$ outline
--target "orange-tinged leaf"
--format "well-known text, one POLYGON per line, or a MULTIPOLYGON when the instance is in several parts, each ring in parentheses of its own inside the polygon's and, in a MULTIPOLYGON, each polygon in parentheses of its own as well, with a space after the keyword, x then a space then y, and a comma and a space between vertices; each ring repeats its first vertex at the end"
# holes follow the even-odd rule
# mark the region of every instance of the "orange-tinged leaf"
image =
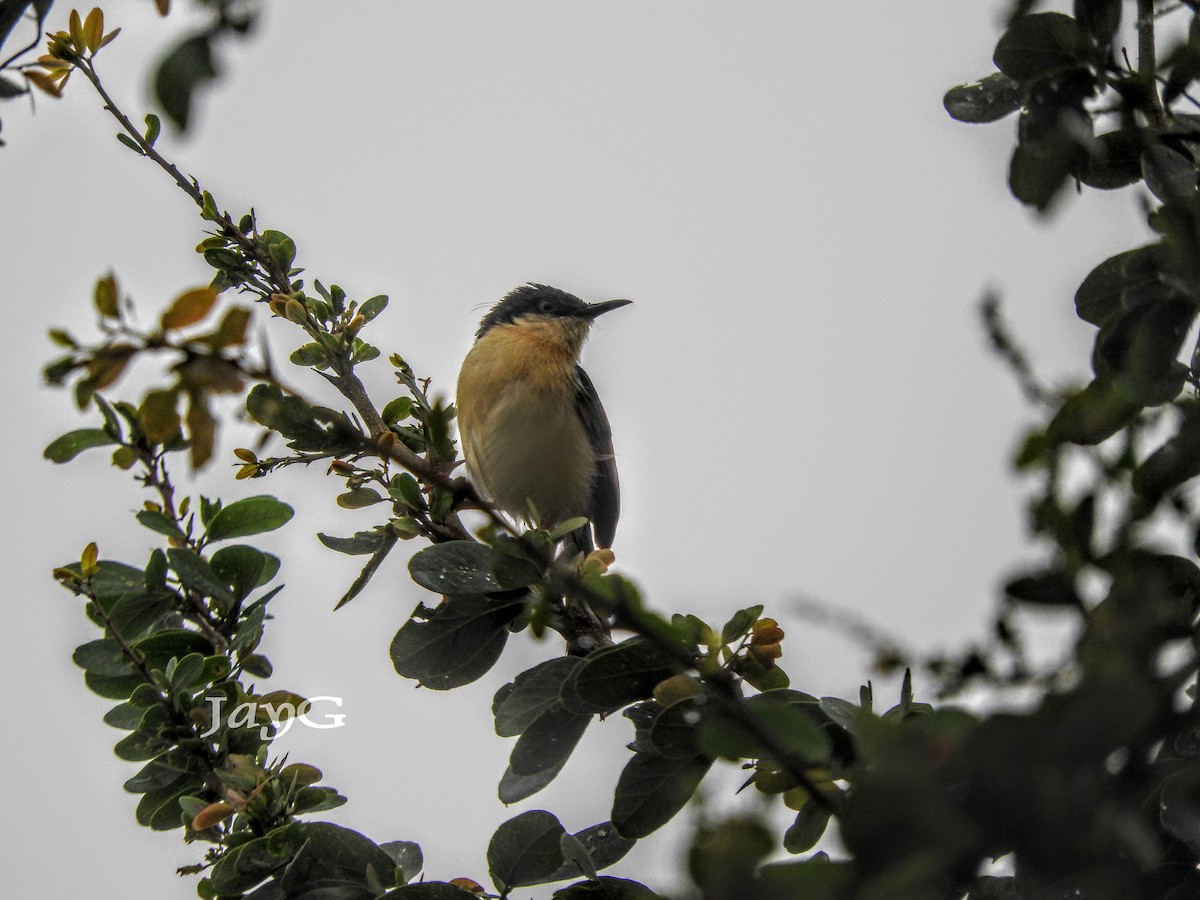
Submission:
POLYGON ((187 424, 190 443, 190 459, 193 469, 199 469, 206 465, 212 457, 215 444, 216 423, 202 395, 192 395, 187 412, 187 424))
POLYGON ((42 55, 37 60, 38 64, 49 72, 54 73, 71 69, 71 64, 54 56, 48 55, 42 55))
POLYGON ((106 318, 115 318, 119 316, 118 287, 114 274, 110 272, 97 281, 94 290, 94 304, 98 312, 106 318))
POLYGON ((73 9, 70 14, 68 26, 71 42, 77 52, 82 53, 86 50, 86 44, 84 37, 82 22, 77 10, 73 9))
POLYGON ((115 39, 121 31, 120 26, 104 36, 97 46, 97 50, 104 47, 115 39))
POLYGON ((222 802, 215 802, 206 807, 195 816, 191 824, 193 829, 197 831, 202 831, 218 824, 233 815, 235 811, 229 804, 222 802))
POLYGON ((96 568, 98 557, 98 545, 93 541, 88 544, 84 549, 81 555, 80 562, 80 566, 85 575, 96 568))
POLYGON ((485 893, 485 889, 478 883, 470 878, 462 877, 456 877, 447 882, 469 892, 481 895, 485 893))
POLYGON ((61 86, 55 80, 45 73, 27 69, 22 73, 27 80, 45 93, 53 97, 57 98, 61 97, 61 86))
POLYGON ((135 352, 135 348, 127 344, 117 344, 99 351, 88 364, 88 370, 92 383, 92 391, 101 390, 111 385, 120 378, 135 352))
POLYGON ((302 763, 295 763, 284 767, 280 773, 281 780, 292 781, 304 786, 308 786, 320 782, 323 776, 322 772, 314 766, 302 763))
POLYGON ((161 326, 164 331, 186 327, 201 321, 208 315, 217 300, 218 291, 210 286, 189 290, 178 296, 161 316, 161 326))
POLYGON ((170 0, 155 0, 155 5, 160 16, 165 16, 169 13, 170 5, 170 0))
POLYGON ((98 47, 103 35, 103 11, 98 7, 94 7, 88 14, 83 25, 83 34, 88 50, 94 53, 98 47))
POLYGON ((250 310, 244 307, 234 307, 227 311, 210 342, 215 349, 221 349, 232 346, 239 346, 245 342, 246 336, 251 315, 250 310))
POLYGON ((258 460, 256 454, 251 450, 244 448, 236 448, 233 452, 236 457, 242 461, 249 464, 256 464, 258 460))
POLYGON ((147 438, 153 443, 164 443, 176 437, 180 430, 181 419, 177 409, 178 392, 173 389, 161 389, 147 393, 138 411, 138 420, 147 438))

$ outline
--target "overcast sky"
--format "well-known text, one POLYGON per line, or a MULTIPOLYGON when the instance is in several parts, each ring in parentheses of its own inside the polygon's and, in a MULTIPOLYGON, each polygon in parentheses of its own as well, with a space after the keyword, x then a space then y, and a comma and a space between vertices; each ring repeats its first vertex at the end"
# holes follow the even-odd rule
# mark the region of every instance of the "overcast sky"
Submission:
MULTIPOLYGON (((997 3, 601 2, 320 3, 270 3, 253 38, 221 48, 225 79, 200 103, 194 135, 158 144, 235 214, 254 204, 261 225, 290 233, 308 273, 361 299, 386 292, 393 302, 368 335, 385 353, 362 373, 379 405, 395 395, 386 355, 398 350, 447 397, 481 314, 510 288, 532 279, 593 299, 634 299, 597 326, 584 358, 612 419, 623 490, 617 559, 657 610, 695 613, 719 625, 737 608, 759 602, 787 629, 784 663, 798 689, 852 697, 868 674, 866 656, 844 637, 799 620, 797 596, 863 614, 919 649, 953 648, 985 633, 1000 578, 1023 558, 1021 488, 1007 464, 1021 428, 1032 420, 1009 376, 985 350, 976 308, 986 287, 995 287, 1038 369, 1054 381, 1084 379, 1092 330, 1072 316, 1073 289, 1096 261, 1147 240, 1135 194, 1072 196, 1049 224, 1019 207, 1003 186, 1014 123, 974 127, 951 122, 940 105, 945 88, 987 73, 998 28, 997 3)), ((91 337, 92 282, 111 268, 150 322, 173 295, 212 276, 193 248, 204 233, 194 207, 155 167, 121 147, 87 82, 75 77, 60 103, 39 96, 36 115, 7 102, 0 165, 0 287, 9 319, 5 512, 8 640, 0 661, 10 697, 2 747, 8 813, 0 821, 7 887, 15 896, 194 897, 194 884, 172 874, 204 851, 134 825, 135 798, 120 787, 137 769, 111 754, 119 733, 100 722, 110 704, 86 692, 70 651, 98 634, 49 573, 96 539, 104 556, 142 564, 156 541, 132 519, 144 496, 98 452, 62 468, 41 460, 42 447, 61 432, 94 423, 40 381, 51 325, 91 337)), ((605 819, 632 727, 620 716, 593 727, 555 785, 510 810, 492 798, 512 744, 491 732, 490 696, 515 673, 562 650, 519 635, 487 678, 449 695, 418 690, 392 672, 390 638, 425 593, 408 581, 399 552, 351 607, 330 611, 362 561, 324 550, 313 533, 349 534, 375 523, 378 510, 347 512, 332 505, 342 483, 294 469, 265 481, 231 482, 232 437, 202 478, 177 473, 185 491, 232 498, 268 490, 297 506, 296 519, 264 545, 284 554, 283 592, 264 646, 277 673, 265 686, 344 698, 344 728, 293 730, 277 747, 318 766, 351 802, 326 817, 377 839, 421 841, 430 879, 466 875, 488 885, 485 844, 497 824, 525 809, 550 808, 572 832, 605 819)), ((148 3, 109 3, 107 24, 125 29, 98 61, 111 93, 140 121, 150 62, 189 25, 183 10, 159 21, 148 3)), ((679 829, 645 841, 615 871, 670 888, 679 829)), ((266 331, 280 361, 297 345, 297 331, 276 320, 266 331)), ((709 799, 730 808, 737 770, 713 777, 709 799)), ((302 392, 333 399, 297 369, 286 376, 302 392)))

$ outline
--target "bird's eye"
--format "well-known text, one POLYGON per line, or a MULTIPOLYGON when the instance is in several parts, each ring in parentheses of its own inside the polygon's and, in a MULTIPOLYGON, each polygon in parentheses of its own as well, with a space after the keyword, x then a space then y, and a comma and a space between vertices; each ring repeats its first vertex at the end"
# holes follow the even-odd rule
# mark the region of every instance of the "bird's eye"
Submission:
POLYGON ((555 305, 553 301, 549 299, 544 299, 539 302, 538 307, 539 311, 543 313, 550 313, 554 311, 555 305))

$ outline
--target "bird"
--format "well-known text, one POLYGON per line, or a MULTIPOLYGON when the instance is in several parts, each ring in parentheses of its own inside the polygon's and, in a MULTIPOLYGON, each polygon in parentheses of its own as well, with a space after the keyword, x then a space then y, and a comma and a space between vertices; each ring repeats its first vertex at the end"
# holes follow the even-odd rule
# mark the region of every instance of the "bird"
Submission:
POLYGON ((557 288, 530 282, 509 292, 485 314, 459 373, 455 398, 459 430, 468 479, 485 501, 534 527, 549 527, 576 517, 586 517, 590 524, 572 532, 576 551, 589 554, 595 547, 610 548, 614 540, 620 509, 619 482, 610 424, 593 383, 578 361, 593 322, 601 315, 631 303, 626 298, 590 303, 557 288))

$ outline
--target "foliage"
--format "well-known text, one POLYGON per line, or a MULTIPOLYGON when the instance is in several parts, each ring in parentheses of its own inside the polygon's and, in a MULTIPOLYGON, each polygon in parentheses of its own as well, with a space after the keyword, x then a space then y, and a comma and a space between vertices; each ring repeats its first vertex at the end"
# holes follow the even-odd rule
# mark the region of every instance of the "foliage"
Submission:
POLYGON ((1009 578, 991 644, 927 663, 948 697, 971 683, 1035 688, 1027 708, 978 714, 916 701, 907 674, 897 704, 878 704, 869 683, 854 702, 796 690, 781 666, 783 629, 758 606, 736 611, 723 625, 652 611, 606 550, 575 558, 560 543, 580 522, 521 533, 490 509, 455 472, 454 414, 397 353, 389 357, 401 391, 380 407, 368 395, 354 369, 383 354, 362 336, 387 299, 351 300, 340 287, 306 279, 292 238, 260 225, 252 208, 236 218, 156 150, 157 118, 138 129, 105 90, 94 57, 108 40, 99 11, 70 17, 28 79, 53 94, 78 69, 117 120, 122 142, 168 175, 195 203, 210 230, 197 249, 214 269, 212 284, 179 292, 149 330, 135 330, 115 275, 100 276, 93 297, 101 338, 89 343, 58 329, 50 336, 65 351, 45 371, 99 421, 51 442, 45 456, 57 464, 102 446, 154 496, 135 517, 163 543, 142 567, 101 559, 95 543, 54 573, 102 632, 74 653, 92 692, 117 702, 105 721, 129 733, 114 748, 121 758, 144 765, 125 787, 138 795, 137 822, 211 844, 197 889, 202 897, 456 898, 484 892, 473 880, 417 881, 426 860, 412 842, 376 843, 354 831, 307 818, 344 801, 312 765, 271 759, 272 740, 307 701, 284 689, 259 695, 247 679, 270 677, 271 664, 257 652, 281 561, 239 540, 284 526, 291 508, 266 494, 234 502, 176 497, 167 462, 184 451, 195 468, 212 460, 221 395, 244 397, 248 415, 288 448, 277 458, 240 448, 238 478, 262 478, 283 467, 322 460, 338 481, 336 505, 376 512, 375 524, 348 537, 320 535, 329 550, 367 557, 363 571, 337 605, 357 597, 400 539, 429 544, 411 557, 410 577, 433 596, 399 626, 389 649, 397 674, 437 691, 482 679, 515 634, 561 634, 568 650, 500 686, 491 705, 498 737, 516 740, 498 790, 504 803, 530 798, 557 777, 594 717, 623 713, 634 732, 608 820, 571 835, 550 811, 525 811, 499 827, 487 848, 487 873, 501 898, 524 886, 571 881, 555 897, 654 898, 642 883, 599 874, 686 807, 713 766, 733 764, 747 770, 746 788, 796 814, 782 835, 757 816, 699 817, 687 862, 697 897, 1150 898, 1194 896, 1200 855, 1200 724, 1195 705, 1200 526, 1189 491, 1200 470, 1200 350, 1186 351, 1200 305, 1199 117, 1186 110, 1200 66, 1200 15, 1191 4, 1076 0, 1071 16, 1020 0, 995 48, 995 73, 946 93, 945 108, 960 121, 986 124, 1019 114, 1008 185, 1018 200, 1043 216, 1065 200, 1068 185, 1106 190, 1145 184, 1149 242, 1098 263, 1074 297, 1079 318, 1096 328, 1090 383, 1064 392, 1042 386, 988 298, 983 313, 991 341, 1044 415, 1021 446, 1014 464, 1036 481, 1029 518, 1044 561, 1009 578), (246 344, 251 310, 219 299, 234 289, 302 333, 289 362, 337 388, 348 408, 320 407, 282 386, 269 359, 246 344), (1018 619, 1035 606, 1076 622, 1079 636, 1070 660, 1038 672, 1025 661, 1018 619), (110 400, 135 358, 168 356, 167 380, 136 399, 110 400), (1190 15, 1190 28, 1160 58, 1157 49, 1176 16, 1190 15), (458 520, 465 508, 484 508, 491 524, 474 536, 458 520), (844 847, 838 859, 814 850, 834 821, 844 847), (1121 51, 1122 22, 1137 36, 1136 67, 1121 51))

